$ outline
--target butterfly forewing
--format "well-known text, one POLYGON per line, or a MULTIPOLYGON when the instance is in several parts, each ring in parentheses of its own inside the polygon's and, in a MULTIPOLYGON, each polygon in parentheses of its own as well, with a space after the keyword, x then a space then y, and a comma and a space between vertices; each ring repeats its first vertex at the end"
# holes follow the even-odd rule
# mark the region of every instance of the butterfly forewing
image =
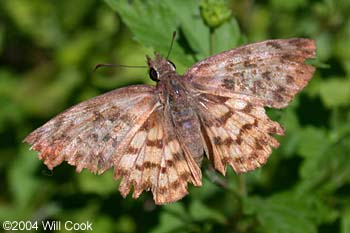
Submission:
POLYGON ((102 172, 114 165, 114 161, 118 158, 119 152, 146 120, 156 107, 157 101, 154 95, 154 87, 145 85, 138 85, 118 89, 86 101, 79 104, 71 108, 60 114, 33 132, 25 138, 25 141, 32 144, 32 149, 39 151, 39 156, 50 169, 58 165, 65 160, 70 164, 76 166, 78 172, 85 168, 93 172, 103 173, 102 172))
POLYGON ((254 103, 277 108, 281 108, 287 106, 288 102, 292 100, 296 93, 300 91, 307 83, 312 76, 315 69, 311 66, 304 63, 306 59, 315 57, 315 41, 307 39, 297 38, 293 39, 289 39, 269 40, 244 46, 224 52, 208 58, 196 64, 186 72, 185 77, 191 82, 193 87, 204 92, 227 97, 232 97, 236 94, 249 96, 254 103))

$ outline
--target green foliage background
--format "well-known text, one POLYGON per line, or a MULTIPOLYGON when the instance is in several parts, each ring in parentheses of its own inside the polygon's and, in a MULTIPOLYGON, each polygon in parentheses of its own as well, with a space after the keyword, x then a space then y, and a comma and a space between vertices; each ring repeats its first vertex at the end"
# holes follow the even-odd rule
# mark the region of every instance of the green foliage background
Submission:
POLYGON ((30 220, 91 221, 95 232, 217 232, 298 233, 333 232, 350 233, 350 0, 301 0, 229 1, 225 2, 227 9, 215 8, 214 21, 223 16, 223 22, 215 28, 209 28, 210 23, 204 21, 200 12, 200 1, 176 0, 133 1, 119 0, 96 1, 92 0, 64 0, 58 1, 36 0, 1 0, 0 8, 0 222, 7 220, 30 220), (28 150, 29 146, 20 142, 28 133, 68 107, 83 100, 115 88, 136 83, 151 83, 144 69, 123 69, 92 71, 96 63, 107 62, 132 65, 145 65, 145 55, 157 51, 165 55, 169 47, 172 33, 175 29, 179 32, 171 56, 180 73, 196 61, 217 52, 229 49, 241 44, 273 38, 306 37, 317 40, 317 59, 313 63, 319 68, 307 88, 286 109, 268 112, 274 119, 279 121, 286 127, 286 136, 279 139, 282 147, 274 151, 267 164, 256 171, 238 176, 230 169, 226 177, 215 175, 204 167, 203 188, 190 187, 190 194, 179 202, 164 206, 154 206, 150 193, 144 193, 138 201, 128 197, 124 200, 117 191, 118 183, 113 180, 111 171, 98 177, 85 171, 76 175, 74 168, 64 164, 50 171, 37 158, 37 153, 28 150), (232 17, 227 18, 227 10, 231 11, 232 17))

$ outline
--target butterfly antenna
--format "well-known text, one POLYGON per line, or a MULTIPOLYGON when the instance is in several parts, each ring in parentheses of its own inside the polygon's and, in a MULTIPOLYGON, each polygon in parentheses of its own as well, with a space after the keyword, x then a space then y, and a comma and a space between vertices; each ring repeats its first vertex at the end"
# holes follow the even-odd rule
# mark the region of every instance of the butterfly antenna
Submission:
POLYGON ((176 35, 176 31, 174 31, 172 37, 171 43, 170 46, 166 59, 168 59, 170 55, 173 45, 176 35))
POLYGON ((97 64, 94 69, 93 72, 94 72, 101 67, 115 67, 130 68, 148 68, 148 66, 132 66, 124 65, 116 64, 100 63, 102 64, 97 64))

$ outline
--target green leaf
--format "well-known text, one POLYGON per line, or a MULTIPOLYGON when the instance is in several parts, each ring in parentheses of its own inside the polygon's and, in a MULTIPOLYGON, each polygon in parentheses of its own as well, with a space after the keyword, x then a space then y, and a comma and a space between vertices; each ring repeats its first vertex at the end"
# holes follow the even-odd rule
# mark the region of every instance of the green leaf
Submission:
POLYGON ((165 1, 176 17, 178 18, 181 29, 191 49, 194 53, 196 59, 193 59, 190 63, 186 63, 187 67, 191 65, 196 61, 200 60, 211 55, 209 51, 209 28, 205 25, 200 16, 199 5, 199 1, 178 0, 174 5, 174 1, 169 0, 165 1))
MULTIPOLYGON (((164 1, 157 0, 144 3, 138 0, 132 1, 132 3, 126 0, 105 0, 111 7, 119 13, 123 21, 130 29, 135 37, 135 39, 145 46, 153 47, 158 52, 165 57, 168 52, 170 45, 172 33, 178 28, 179 23, 177 17, 169 7, 169 5, 164 1)), ((190 56, 186 55, 182 47, 178 43, 174 43, 172 51, 172 55, 185 64, 194 63, 190 56)))
POLYGON ((210 207, 204 205, 203 203, 198 200, 194 200, 191 204, 189 208, 189 213, 193 220, 198 221, 206 221, 210 220, 221 224, 225 224, 226 222, 226 218, 221 212, 216 210, 213 208, 208 208, 210 207))
POLYGON ((306 193, 312 191, 321 194, 329 193, 334 191, 341 186, 350 183, 350 157, 348 156, 350 153, 350 124, 341 128, 342 129, 334 129, 328 136, 320 130, 305 130, 305 136, 304 140, 307 140, 302 147, 303 148, 301 152, 305 155, 305 159, 300 169, 301 180, 297 188, 299 193, 306 193), (306 145, 310 141, 310 145, 306 145))
MULTIPOLYGON (((207 57, 223 51, 231 49, 237 46, 240 39, 240 32, 238 24, 234 18, 230 20, 225 20, 227 21, 213 31, 211 36, 209 28, 203 23, 200 17, 199 5, 197 1, 191 1, 183 0, 177 1, 177 4, 173 4, 173 1, 168 0, 167 2, 169 6, 176 15, 176 16, 180 21, 181 28, 188 42, 195 54, 196 61, 201 60, 207 57), (213 51, 210 51, 210 37, 212 37, 212 41, 213 51)), ((189 66, 193 64, 187 64, 189 66)))
POLYGON ((237 22, 233 17, 232 19, 220 26, 220 27, 216 28, 212 36, 213 38, 213 54, 211 55, 221 52, 237 47, 241 38, 240 35, 240 30, 237 22))
MULTIPOLYGON (((180 63, 188 67, 195 62, 211 55, 209 43, 211 39, 209 29, 203 22, 200 17, 199 2, 195 1, 180 0, 175 3, 169 0, 159 1, 159 0, 143 3, 137 0, 131 3, 121 0, 106 0, 107 3, 121 15, 122 19, 128 26, 139 42, 146 46, 150 46, 165 56, 169 49, 172 31, 179 29, 183 34, 185 38, 180 38, 175 43, 171 55, 180 63), (186 54, 184 48, 186 46, 180 46, 180 40, 184 39, 188 42, 190 51, 194 57, 186 54)), ((240 34, 238 25, 236 21, 232 19, 222 25, 215 30, 213 34, 213 49, 212 53, 230 49, 236 46, 240 38, 240 34)), ((179 33, 178 37, 182 37, 179 33)))
POLYGON ((177 232, 189 232, 185 230, 184 229, 187 224, 189 220, 188 215, 184 207, 181 203, 177 202, 179 203, 175 203, 164 206, 163 210, 160 215, 159 225, 152 230, 151 233, 158 233, 177 232), (181 231, 178 230, 181 229, 181 231))
POLYGON ((299 138, 298 152, 300 155, 314 159, 318 156, 324 153, 330 145, 328 138, 327 140, 328 135, 327 135, 325 130, 319 128, 311 127, 307 127, 300 129, 299 138))
POLYGON ((257 216, 260 226, 257 227, 260 232, 288 233, 298 233, 302 232, 307 233, 316 233, 316 225, 299 215, 298 211, 294 211, 291 205, 284 203, 276 203, 272 202, 264 203, 260 203, 264 201, 260 199, 252 199, 250 204, 260 208, 260 210, 255 212, 257 216))
POLYGON ((331 78, 333 79, 325 80, 323 81, 320 86, 320 95, 325 105, 329 108, 344 106, 349 106, 350 104, 350 80, 349 78, 345 79, 335 78, 331 78))
POLYGON ((245 214, 256 216, 260 225, 256 227, 259 232, 290 233, 313 233, 317 232, 317 225, 323 222, 333 220, 336 215, 330 209, 323 205, 321 201, 312 196, 299 196, 292 193, 281 193, 265 199, 260 197, 248 197, 244 199, 243 204, 245 214))

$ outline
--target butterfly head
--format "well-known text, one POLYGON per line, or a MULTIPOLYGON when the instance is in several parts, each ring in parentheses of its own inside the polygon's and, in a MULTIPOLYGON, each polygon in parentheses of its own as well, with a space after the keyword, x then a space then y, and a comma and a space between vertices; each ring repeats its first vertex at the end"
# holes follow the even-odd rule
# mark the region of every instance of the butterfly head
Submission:
POLYGON ((148 56, 146 56, 148 65, 149 67, 149 75, 152 80, 157 82, 161 80, 161 77, 165 77, 167 73, 175 72, 176 68, 174 64, 171 61, 164 58, 162 56, 155 52, 155 58, 153 59, 148 56))

